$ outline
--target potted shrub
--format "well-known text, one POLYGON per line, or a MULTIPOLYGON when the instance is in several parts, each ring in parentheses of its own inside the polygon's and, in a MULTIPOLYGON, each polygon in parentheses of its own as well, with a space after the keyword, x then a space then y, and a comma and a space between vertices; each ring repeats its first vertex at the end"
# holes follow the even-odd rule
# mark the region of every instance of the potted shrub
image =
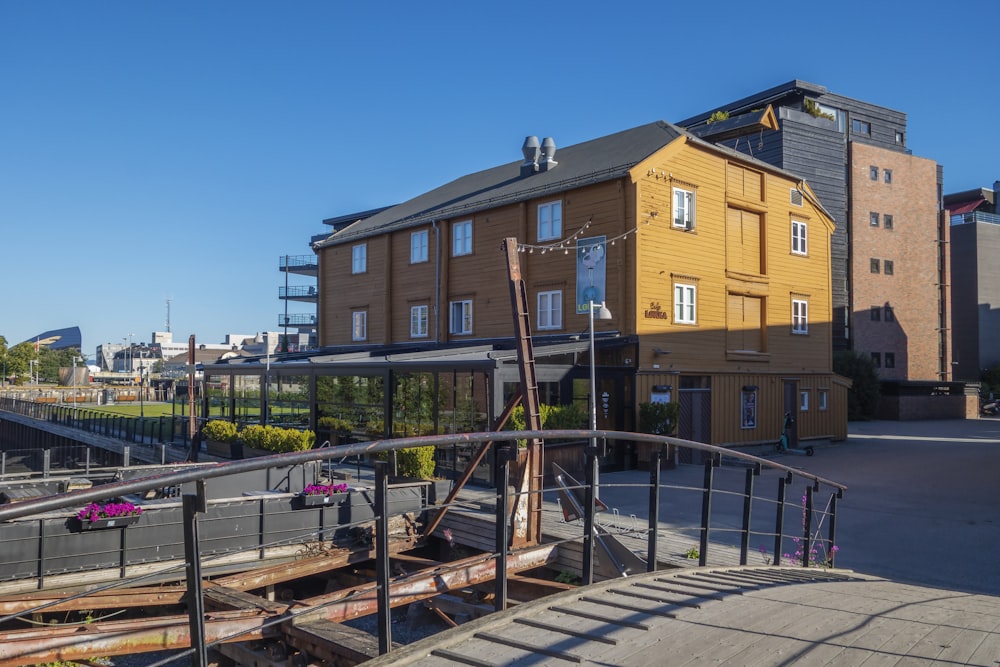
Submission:
POLYGON ((209 420, 202 428, 202 435, 205 441, 207 454, 223 457, 231 456, 231 444, 236 441, 237 433, 237 427, 235 423, 225 420, 209 420))
POLYGON ((242 457, 262 456, 278 453, 307 450, 311 448, 315 439, 314 431, 278 427, 267 425, 251 424, 240 430, 238 436, 239 440, 242 445, 242 457))
POLYGON ((422 447, 404 448, 397 451, 397 470, 400 477, 405 481, 416 480, 425 483, 427 504, 435 504, 444 500, 452 488, 452 480, 436 477, 434 474, 436 465, 435 458, 436 448, 432 446, 424 446, 422 447))
POLYGON ((128 502, 109 502, 104 504, 92 503, 80 510, 75 518, 78 529, 82 531, 116 527, 126 527, 137 522, 142 513, 141 507, 128 502))

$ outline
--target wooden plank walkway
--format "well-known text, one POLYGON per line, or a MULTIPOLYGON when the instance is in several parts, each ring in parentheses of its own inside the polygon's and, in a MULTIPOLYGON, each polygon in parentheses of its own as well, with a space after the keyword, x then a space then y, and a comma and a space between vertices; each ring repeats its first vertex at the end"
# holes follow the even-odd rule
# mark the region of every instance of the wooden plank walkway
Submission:
POLYGON ((1000 658, 1000 598, 902 584, 843 570, 762 567, 677 569, 606 581, 539 599, 456 627, 365 663, 369 667, 416 665, 426 666, 477 665, 485 667, 570 664, 611 666, 733 664, 745 665, 880 664, 945 664, 996 665, 1000 658))

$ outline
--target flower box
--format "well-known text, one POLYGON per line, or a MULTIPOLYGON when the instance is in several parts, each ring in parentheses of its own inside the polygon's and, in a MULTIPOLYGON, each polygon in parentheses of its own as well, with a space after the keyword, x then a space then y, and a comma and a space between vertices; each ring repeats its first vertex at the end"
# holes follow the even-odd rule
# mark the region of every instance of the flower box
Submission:
POLYGON ((347 493, 348 489, 347 485, 342 483, 330 484, 311 484, 306 486, 301 493, 293 498, 293 506, 299 508, 325 506, 338 506, 348 497, 347 493))
POLYGON ((98 530, 108 528, 124 528, 139 522, 140 515, 126 515, 128 516, 108 517, 103 517, 93 520, 76 517, 74 520, 77 531, 83 531, 98 530))
POLYGON ((142 514, 142 508, 129 502, 116 501, 104 504, 92 503, 80 510, 74 518, 75 524, 79 531, 95 530, 105 528, 115 528, 126 527, 137 522, 142 514))
POLYGON ((331 507, 338 506, 347 498, 347 494, 323 495, 307 495, 299 494, 293 498, 293 505, 297 508, 304 508, 324 506, 331 507))

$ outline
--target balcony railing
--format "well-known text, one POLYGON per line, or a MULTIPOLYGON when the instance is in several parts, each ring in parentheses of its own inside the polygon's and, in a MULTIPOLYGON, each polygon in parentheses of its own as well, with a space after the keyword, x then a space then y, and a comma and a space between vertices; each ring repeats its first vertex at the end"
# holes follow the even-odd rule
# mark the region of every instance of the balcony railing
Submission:
POLYGON ((1000 224, 1000 214, 996 214, 974 211, 964 214, 951 216, 950 221, 950 225, 956 225, 977 223, 1000 224))
POLYGON ((279 287, 279 299, 288 299, 316 303, 318 295, 318 290, 316 286, 299 286, 279 287))
POLYGON ((290 256, 284 255, 279 258, 279 270, 304 275, 316 276, 318 272, 318 258, 314 255, 304 255, 290 256))
POLYGON ((315 314, 306 314, 278 314, 278 326, 282 327, 287 326, 316 326, 317 322, 317 318, 315 314))

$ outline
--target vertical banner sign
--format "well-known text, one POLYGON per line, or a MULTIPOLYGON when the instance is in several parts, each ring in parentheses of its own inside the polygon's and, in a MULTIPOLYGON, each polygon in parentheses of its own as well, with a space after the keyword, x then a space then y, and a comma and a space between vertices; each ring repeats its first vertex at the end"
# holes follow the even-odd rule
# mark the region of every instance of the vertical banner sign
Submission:
POLYGON ((590 300, 599 305, 606 300, 606 236, 601 236, 584 239, 578 239, 577 247, 576 314, 588 314, 590 300))
POLYGON ((752 429, 756 428, 757 396, 757 389, 745 389, 742 392, 741 417, 741 428, 746 429, 752 429))

